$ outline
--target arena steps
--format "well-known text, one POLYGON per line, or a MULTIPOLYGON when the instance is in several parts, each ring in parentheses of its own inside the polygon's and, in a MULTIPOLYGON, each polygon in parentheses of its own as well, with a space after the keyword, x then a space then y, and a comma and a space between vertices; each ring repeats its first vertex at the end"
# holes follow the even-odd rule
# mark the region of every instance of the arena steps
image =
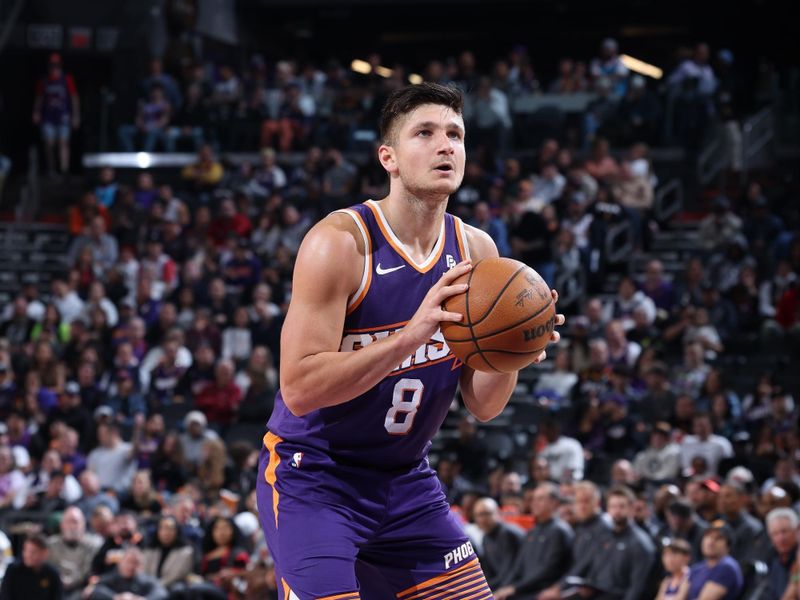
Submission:
POLYGON ((45 224, 0 223, 0 302, 7 302, 27 284, 36 284, 41 291, 49 290, 50 283, 56 275, 63 273, 66 265, 66 254, 70 239, 67 229, 64 225, 45 224))

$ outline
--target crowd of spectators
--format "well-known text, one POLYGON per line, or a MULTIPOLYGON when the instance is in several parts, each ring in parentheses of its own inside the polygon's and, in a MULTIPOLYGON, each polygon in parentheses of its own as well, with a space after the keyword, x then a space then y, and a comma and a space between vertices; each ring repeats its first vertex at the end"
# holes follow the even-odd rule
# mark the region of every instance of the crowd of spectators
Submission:
MULTIPOLYGON (((478 57, 469 50, 449 59, 428 61, 421 74, 425 80, 456 85, 466 93, 465 116, 470 134, 466 141, 473 147, 487 147, 502 155, 529 142, 538 125, 551 132, 556 125, 580 147, 587 148, 598 134, 611 138, 616 147, 639 141, 651 144, 676 143, 695 150, 703 140, 707 127, 716 117, 732 119, 737 92, 733 78, 733 53, 721 48, 713 58, 707 45, 700 42, 694 50, 682 49, 676 54, 674 71, 662 83, 631 72, 624 64, 616 40, 609 38, 603 41, 596 57, 586 60, 563 57, 551 82, 541 82, 527 47, 517 46, 507 56, 496 59, 484 72, 478 69, 478 57), (517 100, 543 94, 553 95, 540 112, 515 109, 517 100), (557 96, 584 94, 587 99, 574 115, 560 110, 557 96)), ((369 73, 356 72, 334 59, 324 64, 281 60, 269 65, 258 53, 241 69, 230 63, 189 64, 177 77, 165 72, 161 60, 153 59, 140 85, 137 112, 118 128, 120 150, 173 151, 177 148, 197 150, 205 140, 218 151, 252 151, 269 146, 283 152, 304 151, 313 145, 335 147, 344 151, 359 150, 375 138, 378 111, 390 92, 406 84, 411 72, 407 65, 382 66, 380 54, 368 57, 369 73)))
MULTIPOLYGON (((36 584, 53 597, 110 598, 125 592, 145 597, 277 598, 275 575, 258 524, 254 496, 258 442, 276 393, 280 329, 291 294, 292 263, 305 232, 328 211, 386 193, 387 181, 378 164, 352 164, 346 157, 358 118, 373 125, 383 95, 404 81, 399 67, 391 78, 368 77, 358 84, 340 67, 324 73, 279 62, 271 76, 257 59, 242 80, 227 66, 212 86, 203 68, 193 68, 185 90, 154 61, 142 89, 158 108, 141 106, 139 121, 154 128, 121 130, 121 141, 136 146, 137 131, 148 131, 143 143, 197 147, 197 159, 175 176, 142 170, 131 183, 107 166, 69 210, 67 266, 44 295, 33 285, 21 291, 0 317, 0 548, 8 565, 0 597, 36 584), (219 158, 215 145, 230 149, 244 131, 257 131, 258 162, 233 163, 219 158), (305 157, 296 165, 281 164, 277 150, 302 149, 305 157), (253 108, 256 127, 238 127, 242 106, 253 108), (308 129, 305 110, 328 115, 308 129), (259 113, 270 101, 279 111, 259 113)), ((797 210, 778 190, 754 182, 736 198, 718 197, 700 225, 698 246, 683 273, 669 273, 655 257, 641 274, 609 259, 605 240, 611 227, 628 224, 633 250, 648 250, 660 224, 652 212, 654 174, 645 135, 633 134, 620 156, 603 136, 602 118, 597 115, 588 153, 582 140, 544 139, 530 162, 473 155, 448 209, 491 234, 502 254, 524 260, 553 284, 565 273, 580 273, 587 293, 562 307, 570 314, 562 343, 523 395, 545 411, 525 432, 522 468, 497 449, 467 416, 436 457, 439 476, 479 555, 496 598, 642 598, 655 596, 664 573, 670 577, 660 594, 733 600, 758 583, 765 598, 798 598, 796 533, 800 491, 797 389, 784 379, 800 349, 800 240, 797 210), (775 360, 745 391, 727 381, 731 358, 768 352, 775 360), (603 287, 612 273, 620 280, 615 294, 603 287)), ((486 78, 465 55, 451 68, 433 61, 424 76, 439 81, 463 81, 475 94, 467 116, 478 143, 500 151, 506 121, 486 119, 513 89, 538 89, 530 63, 519 48, 486 78)), ((613 40, 587 68, 565 60, 553 89, 563 93, 599 87, 620 106, 642 83, 622 66, 613 40)), ((700 49, 670 80, 704 82, 709 72, 700 49)))

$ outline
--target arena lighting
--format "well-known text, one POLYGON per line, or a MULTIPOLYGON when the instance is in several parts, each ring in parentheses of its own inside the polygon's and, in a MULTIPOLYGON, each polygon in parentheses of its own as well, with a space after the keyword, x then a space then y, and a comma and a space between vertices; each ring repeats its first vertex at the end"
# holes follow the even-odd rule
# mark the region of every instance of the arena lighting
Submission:
POLYGON ((368 62, 358 59, 354 59, 351 63, 351 69, 356 72, 362 74, 367 74, 371 72, 371 66, 368 62))
POLYGON ((411 84, 419 84, 423 82, 423 78, 419 74, 413 73, 409 75, 408 79, 411 84))
POLYGON ((136 155, 136 161, 139 167, 143 169, 150 167, 152 163, 152 159, 149 153, 143 152, 138 152, 136 155))
POLYGON ((630 70, 655 79, 661 79, 663 76, 663 70, 659 68, 630 56, 623 54, 619 56, 623 64, 630 70))
MULTIPOLYGON (((367 62, 359 59, 354 59, 351 63, 351 69, 355 72, 362 74, 370 74, 373 70, 372 66, 367 62)), ((375 73, 385 78, 391 77, 393 73, 393 69, 379 65, 374 68, 375 73)))

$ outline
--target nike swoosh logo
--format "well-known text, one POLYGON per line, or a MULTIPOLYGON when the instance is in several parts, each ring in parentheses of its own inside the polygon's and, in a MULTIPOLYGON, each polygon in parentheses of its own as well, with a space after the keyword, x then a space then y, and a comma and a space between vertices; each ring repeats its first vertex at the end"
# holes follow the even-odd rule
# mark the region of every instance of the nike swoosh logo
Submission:
POLYGON ((400 265, 395 267, 383 269, 381 266, 380 262, 376 268, 376 273, 379 275, 384 275, 396 271, 405 267, 407 265, 400 265))

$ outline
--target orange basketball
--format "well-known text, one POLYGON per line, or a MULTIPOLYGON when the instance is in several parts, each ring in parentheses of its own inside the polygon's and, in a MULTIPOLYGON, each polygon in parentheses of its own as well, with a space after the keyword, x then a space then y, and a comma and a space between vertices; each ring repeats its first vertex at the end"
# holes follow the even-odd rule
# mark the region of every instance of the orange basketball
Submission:
POLYGON ((509 258, 491 258, 478 261, 470 272, 455 280, 452 284, 469 283, 469 289, 464 293, 448 298, 443 305, 444 310, 464 314, 461 322, 443 322, 440 328, 452 352, 468 366, 479 371, 496 372, 513 372, 530 364, 547 347, 555 322, 555 308, 550 289, 538 273, 523 263, 509 258))

